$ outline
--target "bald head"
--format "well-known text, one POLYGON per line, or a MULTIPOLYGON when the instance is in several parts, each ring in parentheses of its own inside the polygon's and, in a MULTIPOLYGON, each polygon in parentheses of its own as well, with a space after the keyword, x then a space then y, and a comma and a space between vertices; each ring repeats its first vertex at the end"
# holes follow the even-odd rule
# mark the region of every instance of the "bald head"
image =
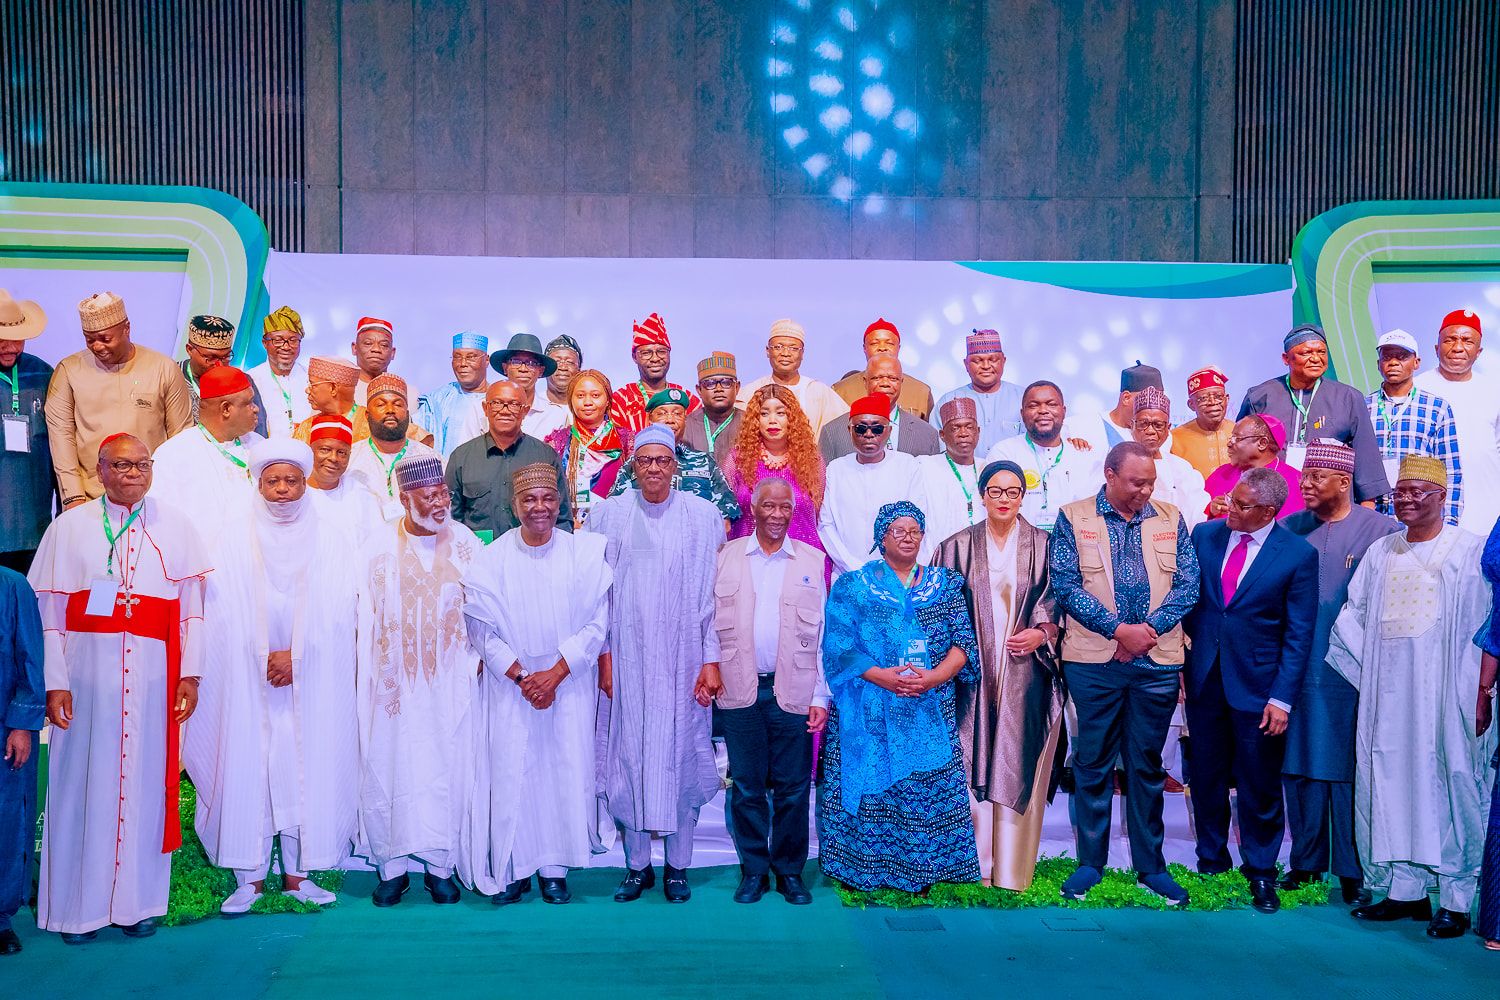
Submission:
POLYGON ((505 379, 490 384, 485 393, 485 408, 491 434, 500 442, 510 442, 520 435, 522 422, 527 410, 525 389, 513 381, 505 379))
POLYGON ((864 378, 867 393, 881 393, 893 400, 898 399, 904 382, 904 377, 901 364, 895 356, 890 354, 875 354, 868 360, 864 378))

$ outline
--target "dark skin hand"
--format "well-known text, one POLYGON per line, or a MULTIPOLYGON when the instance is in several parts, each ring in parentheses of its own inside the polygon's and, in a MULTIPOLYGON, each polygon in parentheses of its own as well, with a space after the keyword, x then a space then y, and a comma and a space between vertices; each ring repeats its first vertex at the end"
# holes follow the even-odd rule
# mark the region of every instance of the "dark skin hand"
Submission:
POLYGON ((293 681, 292 661, 289 650, 283 651, 271 652, 268 657, 267 670, 267 680, 275 688, 285 687, 293 681))
MULTIPOLYGON (((47 721, 61 730, 67 730, 73 718, 73 704, 71 692, 66 690, 49 690, 47 694, 46 713, 47 721)), ((185 677, 180 679, 176 691, 172 721, 177 724, 183 723, 194 713, 198 700, 198 677, 185 677)))
MULTIPOLYGON (((564 659, 559 658, 552 668, 544 671, 537 671, 518 681, 522 695, 536 710, 543 710, 551 707, 555 699, 555 692, 560 683, 571 673, 564 659)), ((505 675, 514 681, 520 677, 522 666, 515 660, 505 675)))
POLYGON ((30 758, 33 740, 31 730, 13 729, 6 738, 4 758, 9 763, 12 770, 18 770, 24 766, 30 758))
POLYGON ((1476 709, 1476 738, 1485 735, 1493 719, 1494 695, 1493 688, 1496 682, 1497 675, 1500 671, 1500 662, 1493 654, 1483 653, 1481 657, 1481 671, 1476 709))
POLYGON ((607 652, 599 654, 598 667, 599 689, 607 698, 612 698, 613 689, 612 684, 612 653, 607 652))

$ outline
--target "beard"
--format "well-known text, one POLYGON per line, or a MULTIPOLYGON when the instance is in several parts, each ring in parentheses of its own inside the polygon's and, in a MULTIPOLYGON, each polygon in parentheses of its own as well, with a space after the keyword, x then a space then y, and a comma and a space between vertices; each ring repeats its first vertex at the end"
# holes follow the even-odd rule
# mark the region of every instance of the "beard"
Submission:
POLYGON ((394 427, 388 426, 383 422, 370 421, 369 428, 371 437, 384 442, 391 442, 398 441, 406 437, 410 422, 409 417, 400 420, 394 427))
POLYGON ((412 510, 410 517, 414 523, 425 530, 438 534, 447 529, 448 521, 446 517, 440 520, 435 517, 430 513, 426 514, 419 514, 412 510))

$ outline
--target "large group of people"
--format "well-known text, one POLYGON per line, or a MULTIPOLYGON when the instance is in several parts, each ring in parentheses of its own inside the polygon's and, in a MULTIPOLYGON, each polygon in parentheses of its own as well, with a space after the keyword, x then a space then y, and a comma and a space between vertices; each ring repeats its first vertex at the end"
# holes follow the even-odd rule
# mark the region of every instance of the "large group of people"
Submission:
POLYGON ((1479 893, 1479 936, 1500 950, 1500 805, 1491 722, 1500 640, 1490 612, 1500 567, 1500 389, 1475 376, 1481 319, 1457 310, 1438 324, 1436 370, 1419 376, 1418 340, 1396 329, 1378 340, 1379 388, 1367 395, 1331 378, 1323 331, 1305 323, 1286 335, 1281 374, 1250 388, 1232 419, 1227 373, 1209 366, 1188 377, 1182 409, 1153 366, 1129 366, 1108 413, 1071 413, 1057 382, 1009 383, 1001 335, 978 329, 965 341, 968 382, 940 396, 902 370, 898 327, 879 318, 863 334, 864 367, 828 385, 801 372, 806 331, 790 318, 770 326, 766 375, 742 387, 736 354, 719 349, 697 363, 694 387, 670 383, 672 344, 660 314, 635 324, 629 350, 639 378, 616 389, 572 337, 454 335, 451 382, 416 396, 396 372, 393 323, 361 318, 347 356, 302 357, 301 317, 284 305, 263 320, 264 364, 243 371, 234 325, 217 316, 192 317, 181 363, 133 342, 124 301, 105 291, 78 305, 84 347, 52 369, 24 349, 48 324, 39 307, 0 291, 0 637, 5 766, 0 771, 0 954, 21 948, 9 925, 29 890, 38 732, 49 726, 48 790, 36 907, 37 926, 79 945, 111 925, 142 938, 166 911, 183 772, 197 789, 194 830, 211 862, 236 876, 223 916, 249 913, 278 869, 286 893, 309 904, 333 901, 308 873, 363 862, 378 873, 373 905, 398 906, 417 872, 435 904, 476 891, 499 905, 569 902, 568 876, 619 838, 627 868, 613 898, 630 903, 658 883, 668 902, 687 902, 699 811, 727 786, 726 821, 743 869, 734 900, 752 904, 771 890, 804 905, 814 800, 821 871, 847 888, 923 891, 942 881, 1025 890, 1034 878, 1045 811, 1060 785, 1071 795, 1077 864, 1061 895, 1084 900, 1104 881, 1114 795, 1124 793, 1131 864, 1144 889, 1176 905, 1189 900, 1164 858, 1164 798, 1190 784, 1199 872, 1243 872, 1257 911, 1276 912, 1282 891, 1334 877, 1357 919, 1422 919, 1435 939, 1463 936, 1479 893))

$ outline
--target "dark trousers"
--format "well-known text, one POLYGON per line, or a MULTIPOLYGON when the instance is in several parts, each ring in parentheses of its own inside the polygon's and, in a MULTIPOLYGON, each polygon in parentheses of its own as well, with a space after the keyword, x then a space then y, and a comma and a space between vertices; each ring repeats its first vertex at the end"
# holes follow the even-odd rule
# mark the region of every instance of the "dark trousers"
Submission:
POLYGON ((813 746, 812 734, 807 732, 807 717, 786 712, 776 702, 773 675, 761 676, 756 704, 742 709, 714 709, 725 739, 732 782, 727 798, 727 824, 739 854, 744 875, 801 875, 809 853, 809 796, 813 746))
MULTIPOLYGON (((38 779, 37 771, 40 748, 38 734, 32 732, 32 750, 26 765, 13 770, 8 763, 0 759, 0 930, 10 929, 11 920, 28 898, 31 887, 30 868, 35 844, 35 814, 38 779)), ((0 745, 11 731, 0 725, 0 745)))
POLYGON ((1063 670, 1077 713, 1077 737, 1073 744, 1075 789, 1072 795, 1079 864, 1102 869, 1107 864, 1113 794, 1113 771, 1117 756, 1123 758, 1127 821, 1133 867, 1141 874, 1155 874, 1167 870, 1163 854, 1163 790, 1166 777, 1161 754, 1176 704, 1179 687, 1178 670, 1146 668, 1117 662, 1101 664, 1066 663, 1063 670))
POLYGON ((1320 874, 1331 871, 1336 877, 1363 879, 1354 838, 1353 783, 1324 781, 1286 774, 1282 779, 1286 802, 1288 826, 1292 837, 1290 864, 1292 868, 1320 874))
POLYGON ((1272 737, 1259 731, 1263 712, 1234 710, 1225 698, 1219 665, 1216 661, 1198 694, 1187 698, 1186 713, 1192 748, 1189 772, 1197 837, 1198 871, 1205 873, 1225 872, 1233 866, 1227 843, 1230 818, 1229 783, 1233 774, 1238 794, 1237 818, 1242 860, 1241 871, 1248 877, 1275 878, 1276 862, 1285 831, 1281 774, 1285 748, 1285 734, 1272 737))

